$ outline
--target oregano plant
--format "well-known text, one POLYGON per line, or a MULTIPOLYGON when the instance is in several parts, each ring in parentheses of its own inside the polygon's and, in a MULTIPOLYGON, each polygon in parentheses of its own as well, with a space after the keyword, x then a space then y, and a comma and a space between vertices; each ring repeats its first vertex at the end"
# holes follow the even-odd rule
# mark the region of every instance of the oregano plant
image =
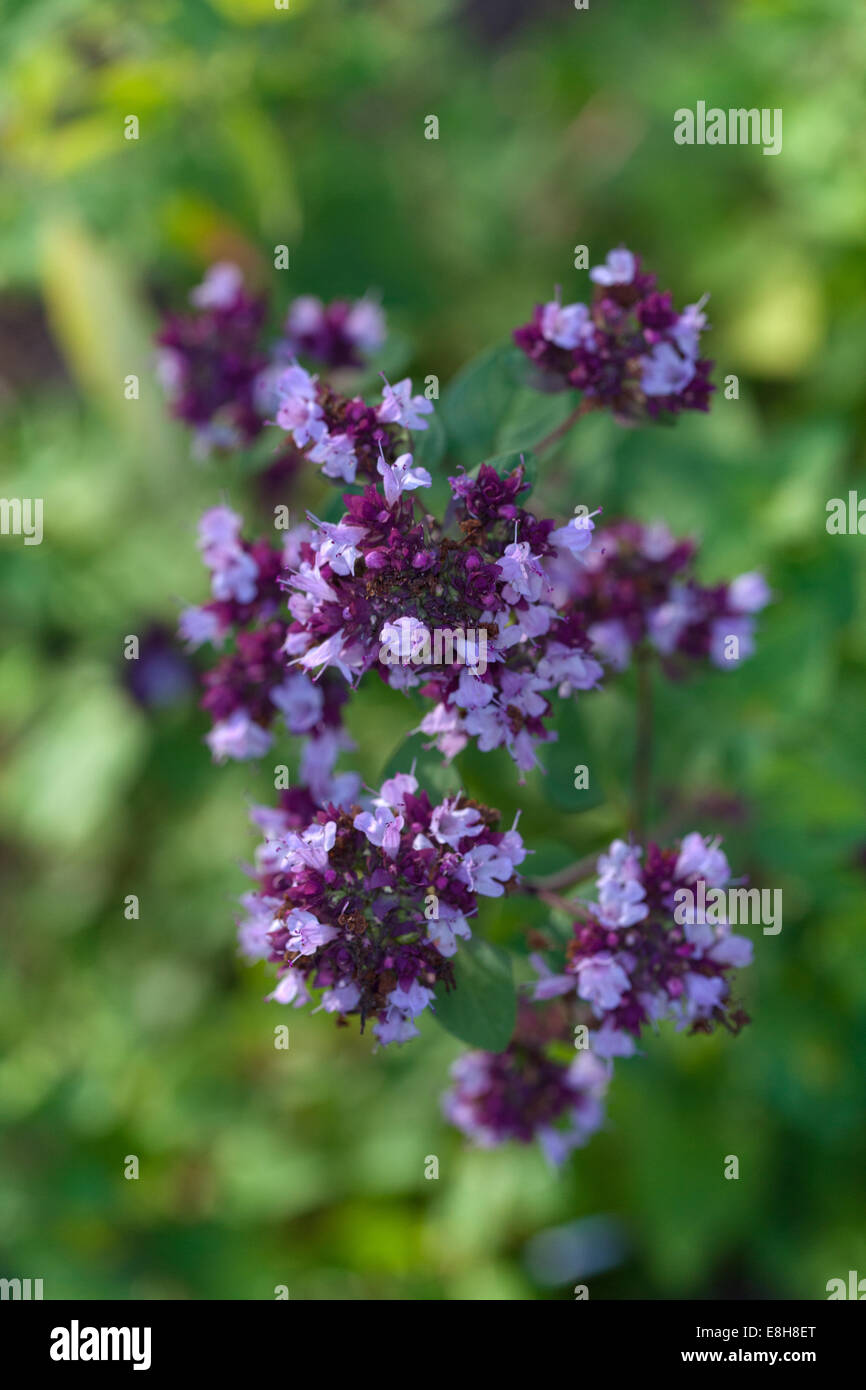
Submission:
POLYGON ((371 373, 370 363, 386 341, 385 317, 374 299, 327 304, 309 295, 295 300, 271 342, 266 331, 267 307, 232 264, 215 265, 191 296, 193 312, 169 317, 160 336, 159 370, 174 414, 190 426, 196 452, 221 458, 266 439, 271 444, 258 486, 319 483, 322 505, 272 537, 248 534, 240 514, 216 504, 199 521, 199 543, 211 597, 180 615, 186 644, 214 653, 202 676, 214 761, 261 759, 286 732, 302 740, 298 777, 252 814, 261 834, 239 925, 240 950, 250 962, 268 962, 272 1004, 318 1009, 383 1045, 410 1043, 427 1013, 471 1048, 456 1064, 442 1105, 449 1120, 480 1146, 537 1140, 557 1163, 600 1128, 615 1063, 627 1065, 662 1019, 687 1032, 738 1031, 748 1019, 737 999, 735 971, 751 961, 751 942, 734 932, 721 905, 732 873, 718 839, 695 830, 672 844, 649 822, 653 683, 681 679, 696 663, 731 671, 752 653, 755 615, 771 597, 757 572, 706 588, 695 575, 696 544, 655 521, 603 517, 604 497, 581 502, 570 515, 544 516, 531 508, 532 483, 587 413, 607 410, 622 427, 670 425, 681 411, 710 409, 712 363, 702 355, 706 298, 678 310, 632 252, 619 247, 591 272, 592 300, 564 305, 559 291, 501 346, 470 363, 442 393, 371 373), (534 827, 458 790, 438 792, 412 757, 395 756, 377 787, 362 786, 343 715, 359 687, 382 682, 414 704, 429 763, 505 749, 518 788, 575 707, 633 667, 637 673, 634 791, 629 822, 602 854, 546 878, 530 875, 534 827), (485 899, 525 895, 550 906, 552 925, 525 942, 535 978, 516 982, 511 953, 485 936, 485 899))

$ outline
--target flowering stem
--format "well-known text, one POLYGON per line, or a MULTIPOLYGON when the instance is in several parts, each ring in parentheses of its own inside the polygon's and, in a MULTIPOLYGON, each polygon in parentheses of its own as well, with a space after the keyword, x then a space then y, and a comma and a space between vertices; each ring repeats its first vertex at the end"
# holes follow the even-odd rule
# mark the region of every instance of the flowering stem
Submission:
POLYGON ((542 877, 524 880, 522 890, 543 898, 545 894, 556 893, 560 890, 581 882, 593 875, 596 867, 597 855, 591 854, 552 874, 542 877))
POLYGON ((552 431, 535 446, 534 453, 541 454, 556 444, 566 435, 582 416, 586 414, 593 407, 585 396, 580 403, 557 428, 552 431))
POLYGON ((536 896, 550 907, 564 911, 567 915, 573 915, 572 905, 560 895, 554 892, 547 890, 538 890, 536 896))
POLYGON ((634 772, 634 799, 632 813, 632 831, 637 843, 643 843, 647 824, 649 806, 652 764, 653 704, 651 654, 643 649, 636 651, 637 688, 636 731, 634 772))

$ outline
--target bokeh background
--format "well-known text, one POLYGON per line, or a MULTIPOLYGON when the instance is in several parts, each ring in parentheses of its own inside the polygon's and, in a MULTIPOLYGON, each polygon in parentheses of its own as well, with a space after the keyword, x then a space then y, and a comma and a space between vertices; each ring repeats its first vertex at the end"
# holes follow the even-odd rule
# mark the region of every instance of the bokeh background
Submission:
MULTIPOLYGON (((45 540, 39 548, 1 537, 0 858, 2 872, 0 1261, 3 1275, 44 1278, 45 1297, 267 1299, 283 1284, 296 1299, 566 1300, 580 1281, 598 1298, 824 1298, 827 1279, 866 1268, 866 979, 865 538, 826 535, 825 502, 864 483, 862 438, 866 400, 866 14, 859 0, 595 0, 581 13, 566 0, 293 0, 287 13, 265 0, 4 0, 0 79, 0 449, 3 495, 45 498, 45 540), (741 396, 669 429, 622 431, 607 417, 588 418, 538 489, 563 520, 578 501, 701 535, 705 581, 761 566, 776 592, 751 663, 660 691, 655 810, 668 829, 722 833, 734 869, 785 893, 782 935, 757 938, 757 962, 743 983, 753 1022, 740 1038, 662 1035, 617 1070, 607 1130, 557 1175, 534 1148, 475 1154, 440 1119, 437 1098, 459 1045, 427 1018, 420 1041, 384 1054, 327 1020, 263 1005, 267 972, 237 962, 232 916, 253 839, 246 806, 272 795, 266 770, 210 765, 191 670, 170 640, 178 605, 205 597, 194 537, 198 512, 223 497, 253 515, 248 461, 193 463, 186 434, 167 420, 153 372, 152 337, 162 307, 181 304, 212 259, 234 257, 284 305, 295 294, 383 294, 397 360, 446 381, 468 358, 507 335, 558 282, 570 299, 587 291, 571 247, 588 243, 595 262, 620 241, 641 252, 682 305, 709 289, 716 380, 736 373, 741 396), (784 151, 674 146, 673 110, 696 103, 784 109, 784 151), (127 633, 147 634, 136 670, 121 657, 127 633), (291 246, 291 271, 271 270, 274 244, 291 246), (141 400, 124 400, 122 376, 141 373, 141 400), (290 1023, 290 1050, 274 1050, 273 1027, 290 1023), (140 116, 140 140, 121 138, 127 114, 140 116), (123 901, 139 894, 141 920, 124 920, 123 901), (439 142, 422 138, 427 114, 440 118, 439 142), (739 1181, 722 1178, 727 1154, 740 1157, 739 1181), (125 1156, 139 1156, 140 1180, 124 1180, 125 1156), (439 1156, 440 1179, 424 1180, 425 1156, 439 1156)), ((633 695, 623 680, 584 701, 558 770, 583 748, 595 789, 581 800, 564 774, 520 791, 505 763, 470 759, 460 775, 508 814, 520 804, 543 870, 595 849, 624 827, 633 695)), ((416 715, 382 688, 352 704, 359 767, 375 780, 416 715)), ((484 914, 491 936, 515 943, 539 912, 518 900, 484 914)))

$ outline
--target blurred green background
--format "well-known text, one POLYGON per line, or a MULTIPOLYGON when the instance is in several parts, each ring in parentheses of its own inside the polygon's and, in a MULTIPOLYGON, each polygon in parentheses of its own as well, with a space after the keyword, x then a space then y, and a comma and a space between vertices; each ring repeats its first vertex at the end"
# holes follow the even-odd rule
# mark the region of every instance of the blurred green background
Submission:
MULTIPOLYGON (((866 1068, 864 687, 866 680, 866 539, 825 534, 826 500, 862 487, 866 370, 866 12, 859 0, 594 1, 581 13, 566 0, 293 0, 287 13, 266 0, 4 0, 0 90, 0 438, 3 495, 45 498, 45 540, 39 548, 2 536, 0 862, 2 874, 0 1273, 45 1279, 45 1297, 269 1299, 284 1284, 293 1299, 568 1299, 579 1281, 597 1298, 824 1297, 827 1279, 866 1268, 863 1099, 866 1068), (778 600, 759 620, 758 655, 737 673, 709 673, 660 693, 655 810, 669 831, 721 832, 734 870, 785 893, 782 935, 756 938, 756 964, 742 979, 753 1023, 739 1039, 663 1034, 617 1070, 607 1128, 557 1176, 534 1148, 475 1154, 440 1120, 437 1098, 458 1045, 428 1018, 413 1045, 372 1056, 370 1042, 323 1019, 263 1004, 267 972, 236 960, 233 915, 253 843, 246 803, 273 797, 267 769, 211 766, 187 671, 159 652, 158 630, 206 592, 194 542, 197 513, 223 497, 253 515, 244 462, 193 464, 186 435, 166 419, 151 360, 160 306, 180 305, 212 259, 232 256, 272 289, 279 309, 295 294, 354 295, 377 288, 414 374, 442 377, 509 332, 559 282, 569 299, 586 294, 571 248, 589 244, 593 264, 620 241, 639 251, 682 305, 709 289, 716 381, 736 373, 741 395, 670 429, 621 431, 607 417, 589 418, 539 483, 539 499, 564 519, 579 501, 700 535, 705 581, 762 566, 778 600), (673 110, 696 103, 784 109, 784 149, 675 147, 673 110), (147 632, 171 698, 154 708, 132 698, 122 638, 147 632), (290 271, 270 271, 275 243, 291 247, 290 271), (141 373, 141 400, 124 400, 123 376, 141 373), (276 1024, 290 1024, 290 1050, 273 1048, 276 1024), (126 115, 139 115, 140 140, 122 139, 126 115), (140 896, 140 921, 124 920, 124 898, 140 896), (440 118, 439 142, 422 138, 427 114, 440 118), (740 1156, 740 1180, 723 1179, 727 1154, 740 1156), (140 1180, 124 1180, 125 1156, 139 1156, 140 1180), (439 1180, 424 1180, 425 1156, 439 1156, 439 1180)), ((466 783, 509 813, 522 804, 538 872, 595 849, 624 828, 633 713, 628 679, 581 701, 582 723, 564 722, 559 776, 518 789, 509 763, 470 758, 459 769, 466 783), (592 766, 593 795, 570 791, 573 762, 592 766)), ((379 687, 352 706, 363 774, 375 780, 417 712, 379 687)), ((483 915, 492 936, 517 943, 539 908, 516 899, 483 915)))

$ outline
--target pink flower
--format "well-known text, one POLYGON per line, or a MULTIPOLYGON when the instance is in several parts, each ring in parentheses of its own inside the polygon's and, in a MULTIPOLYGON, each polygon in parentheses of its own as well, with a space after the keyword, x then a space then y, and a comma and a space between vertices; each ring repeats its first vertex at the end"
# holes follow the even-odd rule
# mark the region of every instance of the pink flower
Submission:
POLYGON ((605 263, 601 266, 591 269, 589 273, 592 281, 603 286, 611 286, 619 284, 629 284, 633 280, 636 268, 636 262, 634 254, 622 247, 609 252, 605 263))
POLYGON ((577 990, 580 997, 595 1005, 601 1010, 608 1010, 616 1007, 630 986, 629 978, 610 953, 603 952, 579 961, 576 970, 578 979, 577 990))
POLYGON ((753 961, 753 944, 748 938, 732 934, 721 938, 707 953, 708 957, 716 963, 737 968, 747 966, 753 961))
POLYGON ((216 762, 220 763, 228 759, 242 761, 259 758, 267 751, 271 744, 271 734, 253 721, 244 709, 238 709, 226 720, 215 724, 205 739, 216 762))
POLYGON ((353 824, 356 829, 361 830, 372 845, 382 848, 387 857, 394 858, 399 850, 400 842, 400 832, 404 824, 404 817, 399 814, 395 816, 390 807, 381 804, 376 806, 374 812, 362 812, 355 816, 353 824))
POLYGON ((385 1019, 377 1022, 373 1030, 380 1043, 387 1045, 394 1042, 402 1044, 419 1035, 419 1031, 409 1015, 394 1007, 389 1007, 386 1013, 385 1019))
POLYGON ((643 364, 641 387, 646 396, 659 396, 676 395, 682 392, 695 375, 695 367, 692 360, 681 356, 671 344, 664 342, 657 343, 651 353, 642 359, 643 364))
POLYGON ((573 349, 581 343, 593 338, 592 322, 589 308, 581 302, 563 306, 557 299, 546 304, 542 312, 540 324, 542 334, 545 339, 567 350, 573 349))
POLYGON ((725 887, 730 879, 730 867, 724 853, 720 848, 718 839, 712 841, 695 831, 686 835, 682 840, 675 868, 675 876, 679 879, 691 880, 703 878, 709 887, 725 887))
POLYGON ((478 811, 474 807, 457 808, 457 802, 446 799, 432 813, 430 824, 430 834, 440 843, 444 843, 456 850, 460 839, 466 836, 477 836, 484 828, 478 811))
POLYGON ((414 490, 421 487, 430 487, 433 481, 427 469, 413 466, 413 456, 408 452, 397 458, 393 464, 388 464, 381 453, 377 466, 377 470, 384 480, 385 496, 389 506, 393 505, 404 491, 414 490))
POLYGON ((268 1002, 272 1001, 282 1004, 292 1004, 297 1008, 309 1002, 310 996, 305 983, 304 977, 300 971, 289 968, 281 976, 273 992, 265 997, 268 1002))
POLYGON ((334 665, 347 681, 351 682, 352 674, 344 658, 344 634, 342 628, 330 637, 308 650, 295 661, 309 671, 320 667, 319 674, 330 665, 334 665))
POLYGON ((349 982, 325 991, 322 996, 321 1007, 325 1012, 342 1014, 350 1011, 355 1008, 360 998, 360 991, 354 982, 349 982))
POLYGON ((335 574, 342 576, 354 575, 355 565, 361 553, 357 545, 365 536, 364 528, 344 523, 334 524, 319 521, 315 516, 311 517, 325 537, 318 546, 317 556, 320 564, 327 563, 335 574))
POLYGON ((540 977, 533 987, 531 997, 534 1002, 543 1001, 569 993, 573 992, 575 988, 574 974, 556 974, 552 973, 540 953, 534 953, 529 956, 530 962, 540 977))
POLYGON ((727 669, 735 667, 754 653, 754 624, 751 616, 733 617, 716 618, 711 625, 710 638, 710 660, 720 669, 727 669))
POLYGON ((683 355, 695 360, 699 353, 699 335, 707 326, 707 317, 702 311, 709 297, 706 293, 697 303, 686 306, 671 331, 677 346, 683 355))
POLYGON ((310 461, 323 465, 322 471, 325 476, 346 481, 350 483, 355 481, 357 466, 357 459, 351 439, 346 433, 324 434, 309 454, 310 461))
POLYGON ((580 554, 590 546, 595 525, 591 515, 576 515, 567 524, 552 531, 550 538, 551 543, 575 556, 580 554))
POLYGON ((284 842, 283 868, 294 872, 302 865, 317 871, 322 871, 328 868, 328 855, 335 842, 336 824, 333 820, 323 825, 317 823, 309 827, 302 835, 292 832, 287 835, 284 842))
POLYGON ((203 282, 190 293, 190 302, 199 309, 227 309, 233 304, 243 287, 243 274, 237 266, 228 262, 219 262, 210 267, 206 273, 203 282))
POLYGON ((300 449, 310 442, 318 443, 327 432, 321 408, 316 399, 316 379, 295 363, 282 374, 276 386, 280 403, 276 413, 276 422, 279 427, 292 434, 295 443, 300 449))
POLYGON ((283 714, 289 731, 294 734, 306 733, 320 721, 324 704, 324 700, 320 689, 306 676, 300 673, 293 673, 270 692, 270 700, 283 714))
POLYGON ((464 857, 457 872, 457 877, 468 884, 473 891, 483 896, 499 897, 504 894, 504 886, 512 876, 514 869, 512 861, 495 846, 490 844, 482 844, 472 848, 464 857))
POLYGON ((632 645, 623 622, 617 618, 591 624, 587 630, 587 634, 599 654, 617 670, 626 670, 631 659, 632 645))
POLYGON ((465 916, 446 903, 440 902, 438 906, 439 917, 427 921, 427 937, 434 943, 442 956, 448 958, 453 957, 457 951, 457 938, 470 939, 472 933, 465 916))
POLYGON ((503 557, 496 564, 506 583, 505 597, 510 602, 515 602, 521 597, 533 601, 538 599, 547 586, 547 581, 542 567, 537 557, 531 554, 529 542, 514 542, 506 547, 503 557))
POLYGON ((289 932, 288 949, 301 956, 312 955, 321 946, 325 945, 339 934, 331 925, 320 923, 313 913, 296 909, 289 914, 285 924, 289 932))
POLYGON ((414 795, 418 789, 418 780, 413 774, 397 773, 394 777, 383 782, 380 791, 379 797, 374 800, 374 806, 382 806, 389 807, 396 811, 403 811, 405 795, 414 795))
POLYGON ((750 613, 759 611, 771 601, 771 592, 763 576, 758 572, 749 572, 736 577, 728 586, 727 598, 729 606, 737 612, 750 613))
POLYGON ((345 320, 345 329, 347 334, 361 351, 368 353, 376 352, 382 345, 386 336, 386 326, 385 317, 379 304, 373 299, 365 296, 357 301, 351 308, 345 320))
POLYGON ((414 979, 406 989, 399 985, 387 995, 389 1004, 414 1018, 424 1011, 434 998, 434 991, 421 985, 414 979))
POLYGON ((189 649, 193 650, 205 643, 220 645, 225 637, 225 632, 216 614, 204 607, 189 606, 181 612, 178 625, 180 634, 185 640, 189 649))
POLYGON ((598 1057, 608 1059, 633 1056, 636 1050, 635 1040, 630 1034, 616 1027, 608 1017, 597 1031, 590 1033, 590 1039, 593 1050, 598 1057))
POLYGON ((434 408, 432 402, 422 395, 411 396, 411 379, 407 377, 393 386, 386 381, 383 393, 383 401, 378 410, 378 418, 383 423, 397 423, 410 430, 422 430, 428 428, 427 423, 422 417, 433 413, 434 408))

